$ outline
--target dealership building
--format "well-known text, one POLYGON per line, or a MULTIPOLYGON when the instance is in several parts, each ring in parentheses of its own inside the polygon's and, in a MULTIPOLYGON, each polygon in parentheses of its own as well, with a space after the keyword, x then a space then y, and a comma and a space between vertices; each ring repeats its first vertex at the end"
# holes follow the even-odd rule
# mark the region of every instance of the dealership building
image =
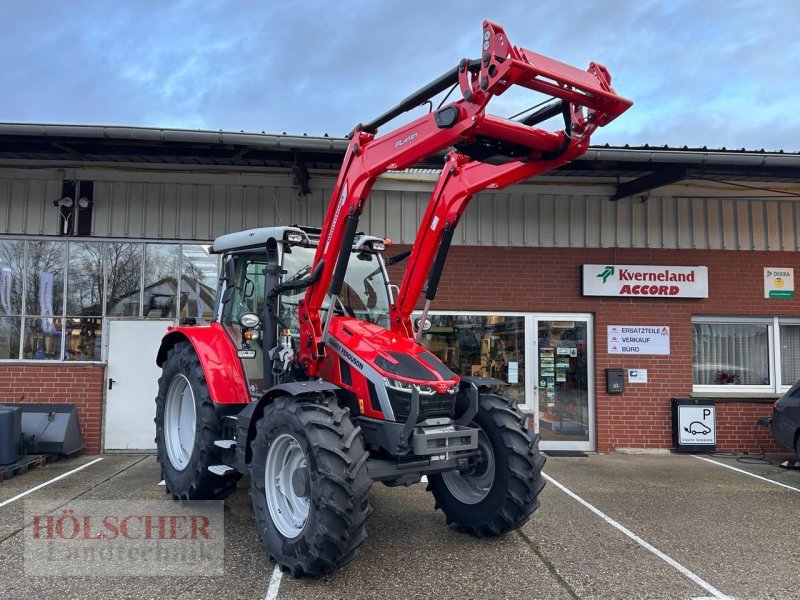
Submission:
MULTIPOLYGON (((423 343, 461 375, 478 374, 506 381, 506 393, 526 407, 546 449, 608 452, 624 448, 673 449, 673 398, 687 405, 714 406, 710 420, 687 427, 700 445, 712 438, 717 451, 778 451, 767 428, 755 426, 757 417, 771 415, 772 404, 800 375, 800 305, 793 280, 800 244, 800 154, 721 149, 592 147, 584 157, 556 171, 502 190, 482 192, 473 199, 457 231, 423 343)), ((166 327, 188 317, 204 322, 212 318, 219 257, 210 253, 211 241, 226 232, 283 224, 320 225, 348 142, 340 138, 116 127, 0 124, 0 402, 75 403, 87 453, 152 450, 157 377, 155 354, 166 327)), ((375 184, 361 219, 361 230, 393 240, 387 253, 403 252, 412 243, 442 162, 437 156, 411 170, 386 174, 375 184)), ((402 275, 402 262, 389 269, 396 283, 402 275)))

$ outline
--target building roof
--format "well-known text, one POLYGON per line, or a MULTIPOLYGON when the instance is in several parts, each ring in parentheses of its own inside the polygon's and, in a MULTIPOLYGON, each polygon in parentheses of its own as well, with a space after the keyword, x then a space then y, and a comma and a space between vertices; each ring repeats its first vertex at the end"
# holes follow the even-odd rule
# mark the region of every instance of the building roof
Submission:
MULTIPOLYGON (((301 136, 294 135, 114 126, 0 123, 0 164, 13 165, 37 163, 53 164, 120 163, 144 165, 182 165, 192 167, 284 168, 293 170, 301 188, 309 170, 338 170, 348 143, 344 138, 301 136)), ((744 181, 800 183, 800 153, 767 152, 763 150, 660 147, 618 147, 606 145, 592 147, 583 157, 544 176, 553 177, 584 177, 617 179, 618 189, 614 200, 687 179, 710 179, 716 181, 744 181)), ((418 168, 440 168, 442 158, 433 156, 418 164, 418 168)))

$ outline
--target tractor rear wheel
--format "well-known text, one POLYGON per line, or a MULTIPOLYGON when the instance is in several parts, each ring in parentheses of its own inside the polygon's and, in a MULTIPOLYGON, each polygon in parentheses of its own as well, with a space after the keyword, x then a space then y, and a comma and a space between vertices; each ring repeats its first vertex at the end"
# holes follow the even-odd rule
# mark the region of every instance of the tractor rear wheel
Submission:
POLYGON ((534 435, 524 427, 524 417, 512 401, 494 394, 480 394, 479 409, 471 425, 478 428, 479 456, 473 460, 468 470, 447 472, 437 475, 430 475, 428 489, 434 496, 437 508, 444 512, 448 524, 454 523, 464 530, 478 537, 498 535, 518 528, 525 524, 539 505, 538 497, 545 484, 542 474, 545 459, 538 449, 538 435, 534 435))
POLYGON ((354 427, 349 417, 349 410, 341 408, 334 402, 326 402, 322 396, 277 397, 265 408, 263 416, 256 424, 256 435, 251 444, 252 458, 250 465, 251 496, 260 538, 270 557, 294 576, 319 576, 344 566, 355 558, 359 546, 366 538, 366 521, 371 511, 368 495, 372 482, 367 472, 366 462, 368 457, 359 427, 354 427))
POLYGON ((222 476, 209 472, 208 466, 222 464, 221 451, 213 442, 221 438, 221 427, 210 396, 201 364, 190 342, 179 342, 170 349, 163 365, 156 402, 156 429, 157 459, 161 466, 161 475, 169 492, 178 500, 217 500, 226 498, 236 490, 236 481, 242 476, 238 473, 230 473, 222 476))

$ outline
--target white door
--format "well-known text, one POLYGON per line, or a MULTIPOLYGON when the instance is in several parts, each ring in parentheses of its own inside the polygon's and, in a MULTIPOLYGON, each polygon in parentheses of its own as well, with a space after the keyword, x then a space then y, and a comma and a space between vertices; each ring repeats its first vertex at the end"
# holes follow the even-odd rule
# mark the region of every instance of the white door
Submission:
POLYGON ((106 399, 104 415, 104 450, 124 451, 155 450, 155 398, 158 388, 158 382, 161 372, 155 361, 160 342, 172 321, 130 320, 108 320, 108 361, 106 377, 106 399))

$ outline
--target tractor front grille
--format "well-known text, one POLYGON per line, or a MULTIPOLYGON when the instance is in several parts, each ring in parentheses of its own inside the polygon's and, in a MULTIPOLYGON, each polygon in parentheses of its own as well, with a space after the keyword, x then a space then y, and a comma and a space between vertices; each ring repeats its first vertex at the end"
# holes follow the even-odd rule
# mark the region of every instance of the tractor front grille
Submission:
MULTIPOLYGON (((420 408, 419 416, 417 422, 433 417, 448 417, 452 418, 454 413, 454 407, 456 395, 444 393, 430 396, 420 394, 419 398, 420 408)), ((405 422, 409 416, 411 403, 411 394, 387 388, 389 399, 397 422, 405 422)))

